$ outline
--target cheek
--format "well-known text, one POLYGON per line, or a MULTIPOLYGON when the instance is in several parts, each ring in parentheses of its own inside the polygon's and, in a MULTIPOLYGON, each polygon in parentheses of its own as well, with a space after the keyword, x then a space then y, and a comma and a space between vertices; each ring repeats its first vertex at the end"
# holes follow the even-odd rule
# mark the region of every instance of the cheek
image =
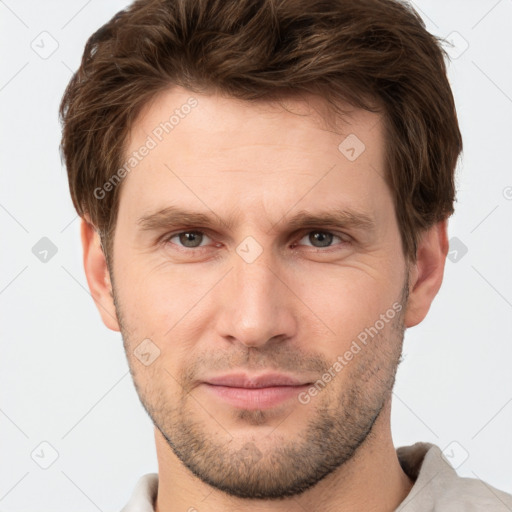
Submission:
MULTIPOLYGON (((158 357, 149 369, 140 368, 136 374, 142 386, 152 387, 161 385, 175 393, 179 392, 180 371, 185 368, 197 353, 198 340, 203 339, 210 324, 212 303, 207 291, 212 288, 211 281, 215 282, 218 278, 208 275, 198 276, 196 272, 185 272, 181 269, 166 269, 146 273, 142 272, 137 276, 135 272, 123 282, 123 291, 122 311, 127 329, 131 330, 127 336, 129 340, 129 357, 134 358, 134 351, 141 340, 148 338, 157 346, 158 357)), ((132 363, 136 370, 141 364, 134 359, 132 363)))
POLYGON ((337 267, 329 271, 308 272, 306 276, 301 279, 301 287, 298 294, 306 305, 320 318, 325 325, 324 334, 335 343, 342 344, 351 340, 367 327, 373 325, 392 305, 396 300, 399 293, 400 283, 391 281, 385 273, 370 272, 367 268, 352 266, 337 267))
MULTIPOLYGON (((222 289, 227 286, 230 294, 229 301, 236 301, 237 288, 229 285, 229 275, 224 283, 219 281, 231 265, 199 264, 178 265, 170 263, 160 256, 129 256, 118 253, 120 257, 118 262, 119 278, 115 281, 120 293, 123 316, 128 328, 134 332, 136 339, 153 338, 163 351, 186 351, 194 349, 194 340, 199 340, 206 329, 212 328, 222 311, 218 309, 219 299, 227 291, 222 289)), ((308 261, 283 266, 283 280, 297 298, 287 305, 293 309, 290 314, 295 315, 303 333, 312 334, 331 342, 334 350, 341 349, 367 327, 371 326, 399 297, 401 284, 397 272, 397 267, 379 250, 379 254, 367 255, 363 258, 347 260, 337 264, 330 264, 308 261)))
POLYGON ((173 265, 166 261, 162 262, 162 258, 141 257, 119 258, 118 271, 119 276, 116 280, 116 288, 119 294, 124 315, 128 323, 135 328, 144 330, 147 335, 161 336, 172 328, 175 323, 187 313, 200 298, 202 290, 206 287, 205 276, 200 276, 195 272, 178 265, 173 265))

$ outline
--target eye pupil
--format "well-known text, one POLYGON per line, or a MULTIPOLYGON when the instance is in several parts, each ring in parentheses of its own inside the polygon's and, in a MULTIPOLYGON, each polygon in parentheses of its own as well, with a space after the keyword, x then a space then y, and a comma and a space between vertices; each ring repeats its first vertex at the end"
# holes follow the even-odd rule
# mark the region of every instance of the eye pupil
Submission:
POLYGON ((316 231, 311 233, 309 238, 314 246, 315 242, 320 242, 319 248, 320 247, 325 247, 330 245, 332 241, 333 237, 334 236, 330 233, 320 231, 316 231))
POLYGON ((198 232, 190 231, 192 232, 184 232, 179 235, 180 243, 187 247, 197 247, 200 245, 202 238, 202 234, 198 232))

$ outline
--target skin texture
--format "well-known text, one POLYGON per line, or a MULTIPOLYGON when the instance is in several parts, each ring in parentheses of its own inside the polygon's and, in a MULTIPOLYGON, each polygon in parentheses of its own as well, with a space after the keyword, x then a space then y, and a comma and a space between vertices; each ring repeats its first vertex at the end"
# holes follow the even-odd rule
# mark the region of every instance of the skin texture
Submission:
POLYGON ((158 125, 192 96, 198 103, 123 179, 110 273, 96 232, 86 220, 81 223, 85 270, 90 289, 106 327, 122 333, 129 366, 141 401, 154 423, 159 470, 158 511, 263 510, 394 510, 414 484, 401 470, 392 441, 390 426, 391 392, 401 353, 404 329, 421 323, 441 285, 447 249, 446 220, 422 234, 415 265, 406 265, 391 195, 384 181, 384 145, 382 120, 378 114, 354 109, 333 128, 323 122, 327 106, 317 97, 287 99, 283 105, 267 102, 249 103, 216 95, 196 94, 177 87, 158 96, 139 117, 127 142, 127 155, 141 147, 158 125), (252 375, 278 371, 308 384, 323 378, 326 385, 306 402, 297 395, 271 407, 251 409, 233 406, 210 392, 203 380, 234 371, 252 375), (297 229, 287 223, 299 211, 324 213, 347 208, 373 219, 374 228, 323 224, 297 229), (212 217, 212 225, 188 224, 149 226, 144 230, 138 219, 172 205, 212 217), (337 147, 349 134, 356 134, 366 149, 352 162, 337 147), (148 352, 159 355, 147 366, 136 357, 137 349, 145 339, 151 339, 148 352), (357 341, 372 325, 377 332, 364 344, 357 341), (344 362, 341 370, 332 369, 341 356, 344 362), (258 257, 248 263, 246 255, 258 257))

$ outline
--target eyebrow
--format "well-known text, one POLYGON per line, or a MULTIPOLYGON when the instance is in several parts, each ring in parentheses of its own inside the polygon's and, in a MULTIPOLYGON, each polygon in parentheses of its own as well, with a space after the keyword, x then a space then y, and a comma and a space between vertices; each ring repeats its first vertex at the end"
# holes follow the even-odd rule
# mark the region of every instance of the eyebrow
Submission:
MULTIPOLYGON (((275 226, 284 222, 289 229, 295 230, 329 225, 346 228, 374 231, 376 227, 374 219, 366 213, 349 209, 330 209, 325 211, 312 212, 305 210, 300 210, 291 217, 284 216, 269 229, 270 232, 275 226)), ((191 211, 174 206, 170 206, 143 216, 136 221, 140 231, 155 231, 180 226, 194 226, 208 228, 214 228, 221 225, 230 230, 235 226, 237 218, 231 217, 224 220, 214 213, 210 215, 200 212, 191 211)))

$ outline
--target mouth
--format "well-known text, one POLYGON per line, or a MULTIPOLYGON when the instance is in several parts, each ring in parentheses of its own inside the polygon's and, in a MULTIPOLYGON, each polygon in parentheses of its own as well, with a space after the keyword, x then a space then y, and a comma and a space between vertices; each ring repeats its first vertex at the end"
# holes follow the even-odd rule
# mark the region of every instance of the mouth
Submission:
POLYGON ((274 407, 293 398, 297 399, 299 394, 309 387, 312 383, 284 374, 278 374, 248 375, 239 373, 208 378, 200 384, 203 388, 217 399, 235 407, 249 410, 264 409, 274 407))

